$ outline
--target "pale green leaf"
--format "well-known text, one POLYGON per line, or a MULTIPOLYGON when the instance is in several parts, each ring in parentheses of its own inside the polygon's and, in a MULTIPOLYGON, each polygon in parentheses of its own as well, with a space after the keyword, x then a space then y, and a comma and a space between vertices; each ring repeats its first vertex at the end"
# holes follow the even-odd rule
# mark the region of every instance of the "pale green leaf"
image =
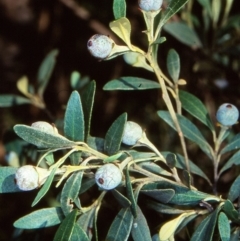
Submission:
MULTIPOLYGON (((181 128, 181 130, 184 136, 195 143, 209 156, 211 156, 211 148, 210 146, 197 127, 190 121, 185 117, 181 115, 177 115, 178 120, 181 128)), ((157 111, 158 115, 167 123, 174 129, 176 130, 175 124, 174 123, 168 111, 157 111)))
POLYGON ((74 228, 71 236, 69 240, 70 241, 90 241, 90 240, 87 235, 82 228, 78 223, 75 223, 74 226, 74 228))
POLYGON ((118 18, 126 17, 126 4, 125 0, 114 0, 113 3, 113 12, 115 19, 120 19, 118 18))
POLYGON ((195 117, 204 124, 212 131, 214 131, 214 126, 211 120, 208 112, 202 101, 195 96, 187 92, 181 90, 180 92, 179 90, 179 97, 182 104, 183 109, 184 109, 188 112, 195 117))
POLYGON ((14 227, 22 229, 32 229, 48 227, 53 226, 58 224, 64 219, 64 215, 61 208, 59 207, 52 207, 50 208, 46 208, 35 211, 23 217, 22 217, 13 223, 14 227))
POLYGON ((240 174, 234 181, 231 186, 228 194, 228 199, 233 202, 234 201, 240 196, 240 174))
POLYGON ((151 236, 148 224, 146 219, 139 206, 137 206, 137 214, 136 218, 134 218, 131 231, 131 234, 134 241, 149 241, 151 240, 151 236))
POLYGON ((240 133, 236 135, 235 135, 233 139, 221 150, 220 154, 223 154, 230 151, 239 149, 240 147, 240 133))
POLYGON ((171 77, 176 84, 179 78, 180 70, 180 59, 178 54, 174 49, 170 49, 167 56, 167 66, 168 72, 171 77))
POLYGON ((0 193, 8 193, 17 192, 21 192, 21 191, 17 186, 14 179, 15 179, 15 174, 18 168, 12 167, 0 167, 0 193))
POLYGON ((224 212, 220 212, 218 219, 218 228, 220 236, 222 241, 229 241, 230 239, 230 224, 228 219, 225 213, 224 212))
POLYGON ((164 25, 163 28, 165 31, 173 36, 179 41, 182 43, 187 45, 188 46, 196 48, 201 48, 202 46, 202 44, 197 34, 194 29, 190 28, 186 23, 182 22, 171 22, 164 25))
POLYGON ((15 133, 20 137, 27 142, 37 146, 37 147, 42 148, 51 148, 70 147, 77 145, 73 142, 58 134, 50 134, 32 127, 24 125, 15 125, 14 128, 15 133))
POLYGON ((127 241, 129 237, 131 231, 133 220, 133 216, 130 208, 122 208, 117 215, 113 221, 108 232, 107 236, 105 240, 110 241, 127 241))
POLYGON ((114 79, 105 84, 103 88, 105 90, 138 90, 155 89, 159 89, 160 87, 159 83, 155 82, 151 80, 146 79, 137 77, 132 77, 128 76, 130 77, 123 77, 116 79, 114 79))

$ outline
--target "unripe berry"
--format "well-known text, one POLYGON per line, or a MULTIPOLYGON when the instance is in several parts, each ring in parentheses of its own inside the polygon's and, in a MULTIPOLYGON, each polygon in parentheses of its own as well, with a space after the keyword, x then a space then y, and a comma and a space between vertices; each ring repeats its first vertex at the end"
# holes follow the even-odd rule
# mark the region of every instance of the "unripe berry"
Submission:
POLYGON ((164 1, 160 0, 139 0, 139 6, 142 10, 147 11, 156 11, 160 9, 162 5, 162 2, 164 1))
POLYGON ((42 185, 46 180, 50 173, 51 172, 47 170, 39 167, 37 167, 30 165, 26 165, 21 167, 16 171, 15 178, 16 183, 20 190, 27 191, 35 189, 42 185))
POLYGON ((123 143, 127 145, 133 145, 137 144, 138 140, 142 137, 143 131, 141 127, 136 123, 131 121, 127 121, 125 125, 123 134, 122 143, 123 143))
POLYGON ((47 122, 43 121, 39 121, 32 123, 31 127, 32 127, 41 131, 51 134, 58 134, 57 128, 56 127, 52 125, 47 122))
POLYGON ((221 125, 226 126, 231 126, 235 124, 238 120, 239 116, 239 112, 237 108, 233 105, 228 103, 224 103, 226 104, 222 104, 218 109, 216 115, 217 120, 221 125))
POLYGON ((121 183, 122 179, 122 173, 120 169, 118 167, 111 163, 104 165, 97 170, 95 174, 95 180, 98 186, 103 189, 105 190, 109 190, 113 189, 119 185, 121 183))
POLYGON ((108 57, 112 50, 113 46, 114 43, 112 39, 105 35, 95 34, 89 40, 87 44, 88 49, 93 56, 99 59, 104 59, 108 57))

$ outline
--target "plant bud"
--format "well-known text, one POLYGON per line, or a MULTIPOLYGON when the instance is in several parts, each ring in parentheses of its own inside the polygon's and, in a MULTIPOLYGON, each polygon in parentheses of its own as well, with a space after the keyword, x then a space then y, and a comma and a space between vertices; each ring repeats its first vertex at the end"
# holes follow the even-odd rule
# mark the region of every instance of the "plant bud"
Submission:
POLYGON ((147 11, 156 11, 160 9, 162 5, 162 2, 164 1, 160 0, 139 0, 139 6, 142 10, 147 11))
POLYGON ((15 178, 16 183, 20 190, 27 191, 35 189, 42 185, 46 180, 46 178, 50 175, 50 171, 49 170, 38 167, 37 167, 30 165, 26 165, 21 167, 16 171, 15 178))
POLYGON ((52 125, 47 122, 43 121, 38 121, 33 123, 32 123, 31 127, 47 133, 49 134, 53 134, 54 135, 58 134, 58 131, 56 127, 52 125))
POLYGON ((137 144, 138 140, 142 137, 143 131, 141 127, 136 123, 131 121, 127 121, 125 125, 123 134, 122 143, 123 143, 127 145, 133 145, 137 144))
POLYGON ((231 126, 235 124, 238 120, 239 116, 239 112, 237 108, 233 105, 228 103, 223 103, 218 109, 216 115, 217 120, 221 125, 226 126, 231 126))
POLYGON ((113 46, 114 43, 112 39, 105 35, 98 34, 94 34, 89 40, 87 44, 88 50, 90 51, 91 55, 99 59, 104 59, 108 57, 112 50, 113 46))
POLYGON ((120 169, 118 167, 111 163, 104 165, 97 170, 95 176, 95 180, 98 186, 103 189, 105 190, 109 190, 113 189, 119 185, 121 183, 122 179, 122 173, 120 169))

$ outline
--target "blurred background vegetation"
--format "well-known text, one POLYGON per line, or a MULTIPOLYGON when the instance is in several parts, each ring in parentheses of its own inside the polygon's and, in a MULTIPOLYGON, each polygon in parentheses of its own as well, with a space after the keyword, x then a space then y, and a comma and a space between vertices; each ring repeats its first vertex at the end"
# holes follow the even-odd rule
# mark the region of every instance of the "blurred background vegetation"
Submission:
MULTIPOLYGON (((5 145, 16 137, 12 132, 13 124, 30 124, 35 121, 42 120, 54 123, 63 118, 65 106, 72 90, 70 83, 70 76, 73 71, 78 71, 83 76, 88 76, 90 80, 96 80, 97 86, 93 115, 91 135, 103 137, 111 123, 123 112, 128 112, 128 119, 137 122, 146 129, 150 140, 162 151, 177 151, 181 152, 176 134, 160 120, 156 113, 158 109, 166 109, 161 99, 161 94, 159 90, 136 91, 124 92, 118 91, 106 92, 101 89, 107 81, 122 76, 133 76, 156 80, 153 74, 142 69, 132 67, 127 65, 121 57, 108 61, 98 61, 88 53, 86 43, 91 36, 96 33, 110 35, 117 43, 123 44, 108 28, 109 22, 113 20, 112 1, 108 0, 76 0, 40 0, 0 0, 0 94, 14 94, 21 95, 16 86, 17 81, 25 74, 28 78, 30 83, 36 87, 37 71, 44 57, 53 49, 59 49, 56 65, 44 95, 46 110, 30 105, 17 105, 10 108, 0 108, 0 166, 8 165, 5 158, 8 153, 5 145)), ((229 12, 228 18, 224 20, 224 16, 228 1, 223 1, 218 19, 210 18, 210 10, 203 7, 200 0, 190 0, 182 11, 171 19, 171 23, 177 23, 183 21, 194 30, 201 44, 187 44, 174 37, 167 29, 161 33, 168 39, 159 48, 159 63, 164 73, 166 73, 166 57, 170 48, 174 48, 180 56, 181 64, 181 70, 180 77, 186 80, 188 84, 181 88, 190 92, 200 98, 207 107, 214 121, 217 107, 224 102, 230 102, 240 108, 240 16, 240 11, 235 0, 229 12)), ((20 217, 28 213, 33 199, 37 191, 27 193, 1 194, 0 199, 0 241, 11 240, 14 235, 13 222, 20 217)), ((137 1, 127 1, 127 14, 132 26, 132 42, 145 50, 147 44, 147 40, 142 32, 145 27, 141 12, 138 8, 137 1)), ((212 180, 211 162, 193 145, 188 142, 188 148, 190 159, 200 166, 212 180)), ((32 239, 33 231, 25 233, 20 240, 52 240, 55 227, 40 232, 32 239)), ((223 176, 219 185, 222 195, 227 190, 234 175, 239 170, 235 170, 223 176)), ((53 205, 52 196, 58 192, 54 188, 44 201, 36 207, 53 205)), ((195 184, 202 191, 211 192, 205 181, 195 178, 195 184)), ((240 131, 239 124, 232 128, 235 133, 240 131)), ((202 127, 206 137, 211 143, 211 137, 202 127)), ((26 162, 30 163, 35 160, 27 157, 26 162)), ((165 1, 163 8, 168 5, 165 1)), ((201 124, 195 123, 201 128, 201 124)))

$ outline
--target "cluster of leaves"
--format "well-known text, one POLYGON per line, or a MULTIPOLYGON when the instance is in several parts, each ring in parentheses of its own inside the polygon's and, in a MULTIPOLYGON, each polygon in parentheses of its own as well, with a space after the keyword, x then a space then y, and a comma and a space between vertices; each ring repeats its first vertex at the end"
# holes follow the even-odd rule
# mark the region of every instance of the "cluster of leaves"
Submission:
MULTIPOLYGON (((148 29, 147 33, 149 38, 149 49, 147 53, 132 45, 130 40, 131 28, 130 22, 126 17, 126 4, 124 0, 114 0, 113 10, 116 20, 110 24, 110 28, 127 44, 123 47, 115 46, 114 51, 108 60, 121 54, 137 53, 139 57, 134 66, 141 67, 156 73, 159 83, 146 79, 128 76, 115 79, 110 81, 104 86, 104 90, 128 90, 164 89, 173 96, 178 108, 177 113, 172 113, 170 104, 165 100, 169 111, 161 110, 157 112, 158 116, 177 132, 181 131, 182 135, 200 148, 213 164, 214 179, 213 184, 202 170, 184 155, 168 152, 160 152, 149 142, 141 142, 137 144, 145 146, 154 152, 143 152, 130 149, 121 143, 128 114, 123 113, 110 126, 104 138, 96 137, 90 135, 93 105, 96 86, 95 82, 87 79, 80 81, 80 74, 76 72, 72 73, 71 84, 79 89, 84 81, 85 87, 80 96, 78 91, 73 91, 67 103, 64 119, 63 135, 53 134, 24 125, 15 125, 14 130, 23 140, 36 146, 45 152, 38 161, 38 165, 46 166, 51 172, 33 201, 33 207, 46 195, 54 180, 58 180, 57 187, 67 178, 59 195, 59 206, 40 209, 29 214, 17 220, 14 224, 15 228, 26 229, 34 229, 45 228, 60 224, 53 240, 99 240, 98 234, 99 212, 106 194, 110 193, 118 205, 117 213, 105 236, 105 240, 114 241, 128 240, 130 236, 135 241, 160 240, 173 240, 175 235, 185 228, 199 216, 203 216, 200 223, 191 235, 190 240, 212 240, 216 236, 222 240, 238 240, 240 233, 239 207, 237 201, 240 197, 239 187, 240 181, 239 175, 231 185, 226 200, 217 194, 216 187, 221 174, 230 169, 234 165, 240 165, 239 157, 240 153, 240 134, 235 135, 223 149, 221 145, 231 132, 231 128, 222 126, 218 133, 204 105, 197 97, 189 93, 178 89, 186 81, 179 79, 180 67, 180 59, 176 51, 171 48, 167 57, 167 67, 170 80, 156 67, 157 46, 165 41, 164 37, 150 35, 149 30, 155 27, 147 20, 150 15, 144 14, 148 29), (98 197, 88 206, 82 206, 80 196, 95 187, 94 173, 96 169, 105 164, 110 162, 122 167, 123 177, 122 183, 115 189, 109 191, 99 190, 98 197), (152 235, 155 227, 149 227, 139 200, 140 195, 146 200, 147 208, 164 215, 175 216, 171 220, 163 224, 156 235, 152 235), (208 143, 201 131, 191 120, 181 114, 179 103, 183 109, 207 127, 213 138, 213 144, 208 143), (192 178, 194 174, 201 177, 213 187, 213 194, 205 193, 197 190, 193 185, 192 178), (183 173, 183 182, 178 178, 178 171, 183 173), (218 167, 220 161, 226 162, 218 172, 218 167), (236 151, 229 159, 225 161, 225 154, 231 154, 236 151), (59 168, 63 171, 62 175, 56 172, 59 168), (169 85, 166 89, 165 82, 169 85), (59 152, 62 157, 58 158, 59 152)), ((19 96, 5 95, 0 96, 1 107, 7 107, 16 104, 30 103, 44 109, 43 94, 53 69, 57 52, 53 50, 45 59, 39 69, 37 94, 34 94, 33 88, 29 86, 26 77, 20 79, 17 85, 19 89, 27 98, 19 96)), ((14 181, 17 168, 11 167, 0 167, 0 193, 20 192, 14 181)), ((168 26, 167 20, 175 14, 188 0, 176 0, 170 2, 168 7, 161 16, 155 31, 159 31, 164 26, 168 26)), ((152 19, 157 22, 159 12, 152 19)), ((215 23, 219 18, 213 17, 215 23)))

